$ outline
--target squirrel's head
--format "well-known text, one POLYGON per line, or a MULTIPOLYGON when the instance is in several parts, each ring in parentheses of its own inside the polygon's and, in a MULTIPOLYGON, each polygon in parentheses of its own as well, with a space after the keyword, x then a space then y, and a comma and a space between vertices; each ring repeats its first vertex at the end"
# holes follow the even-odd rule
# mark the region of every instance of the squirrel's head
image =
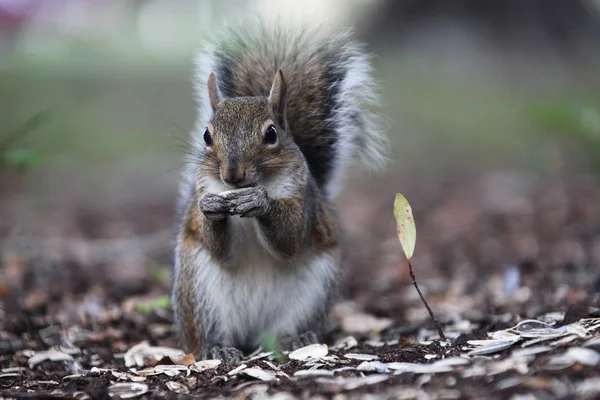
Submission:
POLYGON ((268 97, 238 97, 221 99, 215 74, 211 73, 208 82, 208 92, 213 114, 203 135, 205 151, 204 171, 229 186, 238 187, 254 186, 263 178, 268 178, 285 169, 285 154, 295 150, 288 145, 294 140, 287 130, 286 114, 286 84, 281 69, 276 74, 268 97))

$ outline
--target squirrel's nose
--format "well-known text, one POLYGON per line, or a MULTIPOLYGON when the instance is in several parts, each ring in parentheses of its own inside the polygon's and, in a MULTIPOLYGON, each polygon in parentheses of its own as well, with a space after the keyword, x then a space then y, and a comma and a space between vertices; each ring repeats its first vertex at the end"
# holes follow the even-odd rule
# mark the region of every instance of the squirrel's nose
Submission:
POLYGON ((222 175, 222 179, 225 183, 230 185, 239 186, 245 179, 245 172, 241 172, 234 169, 231 169, 226 173, 222 175))

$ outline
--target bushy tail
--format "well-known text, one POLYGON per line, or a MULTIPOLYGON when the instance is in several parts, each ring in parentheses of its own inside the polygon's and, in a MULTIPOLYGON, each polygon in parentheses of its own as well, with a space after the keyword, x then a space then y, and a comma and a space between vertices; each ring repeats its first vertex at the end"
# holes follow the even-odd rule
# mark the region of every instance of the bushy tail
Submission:
POLYGON ((296 24, 250 19, 239 25, 228 28, 203 48, 196 59, 195 83, 199 109, 193 143, 203 143, 200 137, 211 115, 206 83, 211 72, 216 73, 219 89, 224 97, 249 96, 267 96, 276 70, 282 68, 288 87, 287 117, 291 132, 307 160, 310 170, 327 197, 332 198, 338 194, 345 170, 354 159, 359 158, 370 170, 383 166, 386 141, 374 110, 378 105, 378 98, 369 57, 363 45, 354 41, 350 30, 328 37, 320 33, 318 29, 296 24))

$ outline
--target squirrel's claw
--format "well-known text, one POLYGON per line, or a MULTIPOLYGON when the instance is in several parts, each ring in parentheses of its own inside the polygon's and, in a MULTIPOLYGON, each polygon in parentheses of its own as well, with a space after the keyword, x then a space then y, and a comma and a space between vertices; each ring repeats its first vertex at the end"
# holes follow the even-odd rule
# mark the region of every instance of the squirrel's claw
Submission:
POLYGON ((205 193, 202 197, 198 202, 198 205, 200 209, 208 219, 213 220, 218 220, 226 218, 229 214, 230 206, 229 202, 221 196, 210 193, 205 193))
POLYGON ((239 215, 246 218, 257 217, 267 213, 269 206, 269 200, 267 192, 264 187, 249 187, 251 188, 246 188, 229 191, 221 196, 228 202, 230 215, 239 215))
POLYGON ((260 216, 265 214, 265 211, 261 209, 257 208, 252 208, 246 212, 241 212, 240 210, 239 214, 241 218, 252 218, 260 216))
POLYGON ((291 337, 286 337, 279 340, 279 345, 282 350, 289 351, 293 351, 299 348, 307 346, 313 344, 319 343, 319 339, 317 334, 312 331, 308 331, 300 335, 291 337))
POLYGON ((239 364, 242 360, 244 356, 243 352, 236 348, 230 347, 220 347, 216 346, 209 349, 205 350, 202 355, 204 359, 217 359, 221 360, 226 364, 239 364))

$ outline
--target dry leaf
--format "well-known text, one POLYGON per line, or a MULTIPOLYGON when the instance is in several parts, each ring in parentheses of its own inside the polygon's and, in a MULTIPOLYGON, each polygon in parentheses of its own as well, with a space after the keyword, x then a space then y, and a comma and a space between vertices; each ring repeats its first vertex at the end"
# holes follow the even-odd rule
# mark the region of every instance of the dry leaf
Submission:
POLYGON ((222 362, 218 359, 212 359, 208 360, 203 360, 196 362, 189 366, 190 369, 195 372, 201 372, 206 370, 213 369, 217 368, 222 362))
POLYGON ((190 391, 189 390, 186 386, 178 382, 172 381, 166 383, 167 388, 172 391, 179 394, 186 394, 190 391))
POLYGON ((72 356, 61 351, 56 350, 52 349, 50 350, 40 352, 36 352, 33 356, 29 358, 28 363, 31 368, 40 363, 44 361, 51 361, 55 362, 62 361, 74 361, 72 356))
POLYGON ((115 383, 108 387, 108 392, 110 396, 117 396, 122 399, 131 398, 139 396, 148 392, 149 389, 147 384, 132 382, 134 383, 115 383))
POLYGON ((241 371, 241 374, 257 379, 264 381, 270 381, 276 379, 276 373, 272 371, 268 370, 264 370, 259 368, 246 368, 241 371))
POLYGON ((311 359, 320 359, 328 354, 328 346, 324 344, 311 344, 313 345, 306 346, 296 350, 290 353, 288 357, 293 360, 304 361, 311 359))

